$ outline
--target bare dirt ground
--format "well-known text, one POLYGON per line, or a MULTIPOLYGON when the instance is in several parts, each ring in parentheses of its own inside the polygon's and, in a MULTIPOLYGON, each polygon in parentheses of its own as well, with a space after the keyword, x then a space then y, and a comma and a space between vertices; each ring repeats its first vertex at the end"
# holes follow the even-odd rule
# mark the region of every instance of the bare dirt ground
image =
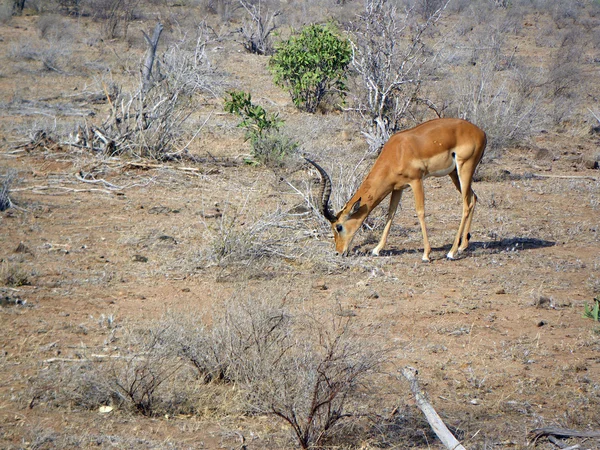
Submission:
MULTIPOLYGON (((426 181, 427 221, 433 248, 431 264, 421 263, 422 242, 410 192, 405 195, 385 252, 378 258, 367 255, 381 231, 361 232, 354 241, 356 253, 345 260, 304 258, 269 261, 239 266, 213 264, 206 255, 227 211, 240 210, 237 222, 242 229, 266 209, 301 203, 302 199, 285 187, 268 168, 244 166, 239 155, 248 151, 232 120, 217 113, 192 149, 194 154, 205 157, 207 151, 219 158, 200 163, 162 163, 134 166, 123 160, 98 157, 61 146, 38 148, 18 146, 26 137, 15 132, 25 117, 4 112, 0 120, 6 133, 1 141, 0 166, 18 171, 18 181, 10 191, 16 206, 0 214, 0 258, 3 274, 14 272, 27 279, 25 285, 0 287, 2 302, 0 310, 0 448, 112 447, 129 448, 241 448, 240 436, 245 436, 247 448, 293 448, 283 425, 263 417, 200 415, 148 418, 116 410, 109 414, 49 406, 32 396, 32 381, 56 361, 103 353, 111 344, 112 323, 142 326, 172 310, 208 311, 236 291, 276 292, 284 288, 313 308, 336 309, 364 324, 379 324, 393 348, 386 399, 378 413, 391 415, 396 407, 419 416, 406 383, 396 379, 398 369, 408 364, 417 368, 424 390, 447 424, 459 431, 466 448, 526 448, 528 430, 551 425, 583 430, 600 429, 600 327, 581 315, 600 289, 600 172, 585 167, 583 158, 599 150, 600 136, 583 132, 577 135, 549 131, 537 137, 532 148, 509 148, 482 166, 474 188, 479 197, 469 251, 455 262, 444 259, 460 220, 460 201, 449 179, 430 179, 426 181), (77 179, 79 171, 90 172, 109 183, 90 184, 77 179)), ((15 68, 3 68, 2 95, 38 99, 55 93, 58 85, 64 95, 83 89, 87 75, 65 75, 15 68)), ((263 58, 231 49, 228 67, 244 66, 236 76, 241 86, 256 83, 259 97, 265 93, 290 116, 297 115, 286 96, 272 86, 263 58)), ((32 36, 35 17, 22 17, 1 28, 3 45, 32 36)), ((390 448, 441 448, 421 421, 413 441, 396 441, 390 448)), ((331 235, 319 228, 313 237, 307 236, 303 243, 308 254, 332 249, 331 235)), ((572 440, 587 448, 600 448, 597 440, 572 440)), ((328 139, 335 142, 347 125, 335 129, 328 139)), ((360 136, 352 134, 347 146, 360 146, 360 136)), ((219 111, 219 100, 204 106, 219 111)), ((554 448, 550 443, 540 442, 537 448, 554 448)), ((308 170, 293 176, 310 177, 308 170)))

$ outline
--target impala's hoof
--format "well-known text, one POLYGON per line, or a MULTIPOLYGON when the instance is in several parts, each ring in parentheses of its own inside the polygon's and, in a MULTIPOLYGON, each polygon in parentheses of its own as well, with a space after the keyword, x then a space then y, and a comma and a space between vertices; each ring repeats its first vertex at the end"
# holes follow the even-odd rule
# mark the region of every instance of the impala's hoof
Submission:
POLYGON ((379 256, 379 249, 376 248, 372 250, 371 253, 374 256, 379 256))
POLYGON ((446 257, 449 260, 454 260, 456 259, 454 254, 451 252, 449 252, 446 257))

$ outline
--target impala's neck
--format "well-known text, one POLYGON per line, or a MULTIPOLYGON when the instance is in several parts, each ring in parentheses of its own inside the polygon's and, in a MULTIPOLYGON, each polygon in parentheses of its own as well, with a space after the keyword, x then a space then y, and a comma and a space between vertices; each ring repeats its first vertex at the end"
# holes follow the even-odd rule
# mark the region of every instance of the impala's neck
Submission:
POLYGON ((349 200, 338 217, 343 221, 344 217, 360 220, 361 224, 372 211, 393 189, 393 185, 386 181, 387 177, 386 170, 379 167, 377 163, 376 164, 350 200, 349 200), (349 213, 352 213, 355 206, 360 200, 360 207, 352 214, 348 217, 349 213))

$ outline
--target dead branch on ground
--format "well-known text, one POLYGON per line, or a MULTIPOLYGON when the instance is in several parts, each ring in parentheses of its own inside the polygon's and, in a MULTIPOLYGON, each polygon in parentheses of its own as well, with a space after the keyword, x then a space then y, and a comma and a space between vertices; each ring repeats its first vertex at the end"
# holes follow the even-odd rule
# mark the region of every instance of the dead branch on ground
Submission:
POLYGON ((433 407, 428 401, 423 391, 420 389, 417 378, 417 370, 411 367, 405 367, 402 371, 403 376, 409 381, 410 387, 412 392, 415 397, 418 406, 424 414, 431 427, 447 449, 452 450, 467 450, 463 446, 448 429, 433 407))
MULTIPOLYGON (((528 434, 530 437, 529 445, 535 445, 538 439, 547 435, 548 436, 549 441, 551 437, 570 437, 591 438, 595 438, 600 439, 600 431, 580 431, 571 429, 567 429, 555 427, 547 427, 531 430, 528 434)), ((576 447, 568 447, 571 448, 578 448, 576 447)))

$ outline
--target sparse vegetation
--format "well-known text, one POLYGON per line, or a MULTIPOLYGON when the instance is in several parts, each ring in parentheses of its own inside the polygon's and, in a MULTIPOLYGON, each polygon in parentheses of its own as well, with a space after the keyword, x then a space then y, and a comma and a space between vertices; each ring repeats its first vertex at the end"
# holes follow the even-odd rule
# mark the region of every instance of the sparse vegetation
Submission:
MULTIPOLYGON (((340 1, 217 0, 137 1, 89 0, 27 0, 17 15, 12 1, 0 2, 0 319, 0 448, 244 448, 253 449, 306 448, 319 449, 436 448, 441 446, 419 413, 397 369, 414 365, 432 404, 466 448, 527 447, 524 430, 554 425, 589 430, 600 422, 600 387, 594 378, 600 346, 599 310, 600 278, 598 62, 600 16, 597 2, 472 0, 340 1), (433 264, 418 264, 422 237, 412 195, 404 195, 382 258, 369 255, 386 221, 386 200, 376 209, 356 235, 348 258, 334 257, 330 223, 316 211, 319 175, 300 155, 320 163, 333 177, 332 209, 338 211, 357 189, 384 140, 392 133, 438 116, 465 116, 488 132, 489 148, 473 187, 479 197, 468 258, 450 262, 444 259, 461 213, 460 194, 447 177, 425 180, 433 264), (277 40, 288 44, 306 26, 333 31, 335 53, 352 55, 341 85, 334 81, 320 101, 301 91, 297 100, 275 83, 268 58, 277 40), (149 36, 159 18, 162 26, 153 64, 146 66, 149 36)), ((593 446, 596 441, 571 438, 567 445, 593 446)))
POLYGON ((30 285, 30 276, 28 272, 21 264, 12 262, 2 261, 0 264, 0 285, 11 287, 18 287, 30 285))
MULTIPOLYGON (((145 331, 121 328, 118 352, 53 366, 50 372, 41 372, 32 387, 33 404, 40 401, 93 409, 108 405, 117 408, 130 408, 145 416, 176 413, 195 401, 176 393, 191 391, 178 383, 224 383, 232 390, 241 391, 241 407, 249 413, 272 415, 279 418, 291 428, 301 448, 318 448, 321 443, 335 434, 338 423, 349 420, 358 406, 355 397, 367 378, 382 365, 386 350, 369 346, 365 336, 360 335, 354 321, 350 318, 327 314, 323 317, 293 311, 286 303, 289 298, 277 299, 276 294, 268 294, 259 298, 240 293, 221 305, 213 314, 211 327, 204 325, 199 315, 168 315, 145 331), (201 376, 195 380, 185 378, 184 362, 190 364, 201 376), (171 384, 170 390, 161 389, 165 384, 171 384)), ((191 410, 202 409, 202 405, 197 403, 191 410)))

